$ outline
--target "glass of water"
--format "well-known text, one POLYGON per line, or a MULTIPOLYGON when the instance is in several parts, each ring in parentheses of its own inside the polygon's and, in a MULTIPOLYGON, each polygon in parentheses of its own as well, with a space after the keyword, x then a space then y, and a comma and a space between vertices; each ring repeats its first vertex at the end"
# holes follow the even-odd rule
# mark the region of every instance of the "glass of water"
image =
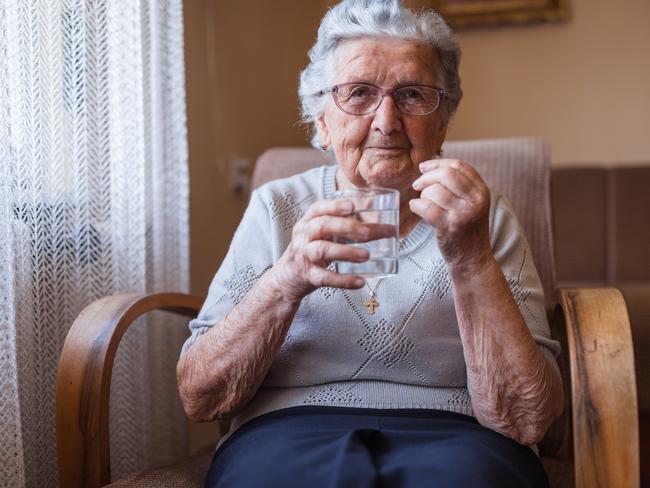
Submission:
POLYGON ((388 237, 366 242, 360 242, 343 239, 335 240, 338 242, 368 249, 370 254, 369 259, 361 263, 342 261, 334 261, 335 268, 338 273, 356 275, 368 278, 377 278, 386 277, 397 274, 398 270, 399 236, 399 194, 398 190, 379 188, 357 188, 359 189, 336 191, 331 198, 342 198, 352 201, 354 208, 352 217, 369 224, 381 224, 394 226, 394 234, 388 237))

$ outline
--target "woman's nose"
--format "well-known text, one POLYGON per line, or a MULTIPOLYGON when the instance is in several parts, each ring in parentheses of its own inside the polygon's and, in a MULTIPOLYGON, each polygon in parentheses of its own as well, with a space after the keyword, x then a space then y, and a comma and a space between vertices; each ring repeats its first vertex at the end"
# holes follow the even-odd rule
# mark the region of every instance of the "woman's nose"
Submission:
POLYGON ((395 131, 401 130, 402 126, 401 118, 402 114, 395 104, 393 97, 389 95, 385 95, 382 100, 379 106, 374 113, 374 116, 371 128, 382 132, 382 134, 387 135, 395 131))

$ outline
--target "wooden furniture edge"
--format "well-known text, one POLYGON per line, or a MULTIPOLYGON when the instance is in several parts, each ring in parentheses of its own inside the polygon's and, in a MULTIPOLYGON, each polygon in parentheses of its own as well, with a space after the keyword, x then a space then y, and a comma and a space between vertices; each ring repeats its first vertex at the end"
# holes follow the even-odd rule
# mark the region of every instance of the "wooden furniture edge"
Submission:
POLYGON ((56 428, 59 471, 59 485, 72 488, 79 487, 97 487, 110 483, 109 410, 109 400, 112 369, 119 342, 130 325, 143 314, 155 310, 163 310, 193 317, 197 315, 204 298, 182 293, 157 293, 153 294, 127 294, 108 296, 95 301, 86 307, 79 315, 69 330, 60 356, 56 390, 56 428))
POLYGON ((640 487, 639 442, 636 383, 632 337, 627 309, 622 294, 615 288, 565 288, 558 290, 558 305, 563 313, 566 327, 568 350, 570 358, 571 400, 573 431, 573 454, 576 487, 640 487))

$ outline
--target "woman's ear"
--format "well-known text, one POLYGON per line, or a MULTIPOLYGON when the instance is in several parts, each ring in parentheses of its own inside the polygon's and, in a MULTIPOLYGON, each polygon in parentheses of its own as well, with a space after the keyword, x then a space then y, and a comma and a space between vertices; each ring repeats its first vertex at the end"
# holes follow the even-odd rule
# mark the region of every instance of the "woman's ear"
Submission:
POLYGON ((325 116, 322 112, 315 120, 315 127, 321 147, 324 150, 328 149, 330 145, 330 136, 329 129, 325 120, 325 116))

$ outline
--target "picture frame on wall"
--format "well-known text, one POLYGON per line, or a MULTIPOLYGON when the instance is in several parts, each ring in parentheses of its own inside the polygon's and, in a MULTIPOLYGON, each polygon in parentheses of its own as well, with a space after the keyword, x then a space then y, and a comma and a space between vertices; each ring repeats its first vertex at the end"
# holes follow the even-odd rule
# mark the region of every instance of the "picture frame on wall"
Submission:
POLYGON ((570 15, 569 0, 411 0, 404 3, 411 7, 420 8, 425 7, 432 8, 439 12, 452 27, 458 28, 492 26, 514 24, 524 24, 540 22, 557 22, 569 20, 570 15))

